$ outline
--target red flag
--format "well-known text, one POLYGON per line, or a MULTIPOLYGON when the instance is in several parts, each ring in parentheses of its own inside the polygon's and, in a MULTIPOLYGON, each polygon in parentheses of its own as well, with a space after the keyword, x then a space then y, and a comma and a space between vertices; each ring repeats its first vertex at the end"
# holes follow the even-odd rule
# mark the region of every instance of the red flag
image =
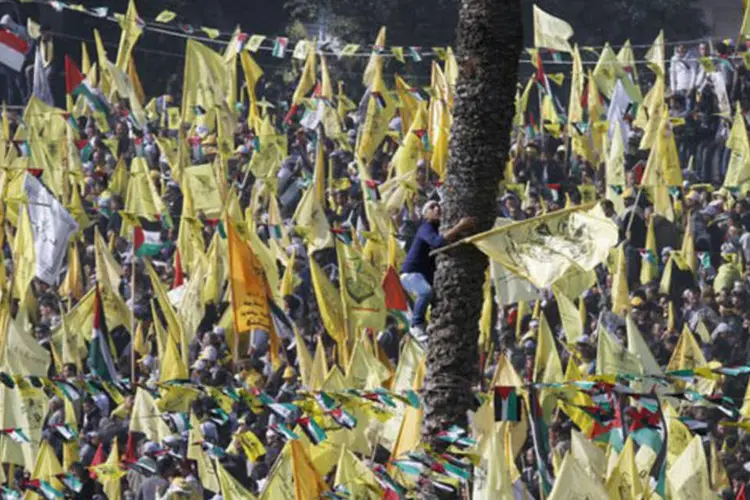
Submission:
POLYGON ((90 473, 90 477, 96 481, 97 475, 93 469, 96 466, 101 464, 105 462, 107 458, 104 452, 103 443, 100 442, 90 465, 89 464, 90 473))
POLYGON ((65 57, 65 70, 66 92, 68 94, 72 94, 74 90, 84 81, 84 77, 72 58, 66 54, 65 57))
POLYGON ((184 276, 181 264, 181 256, 178 248, 175 253, 174 262, 174 278, 172 286, 172 289, 176 289, 184 284, 184 276))
POLYGON ((389 267, 382 283, 382 287, 385 295, 385 303, 387 308, 403 311, 408 311, 408 302, 407 295, 402 286, 399 278, 393 267, 389 267))
POLYGON ((745 494, 746 484, 744 483, 743 482, 736 496, 736 500, 746 500, 746 492, 745 494))
POLYGON ((127 464, 130 463, 134 463, 138 460, 137 456, 135 452, 135 445, 134 434, 131 432, 129 432, 127 441, 126 450, 124 456, 122 457, 122 461, 127 464))

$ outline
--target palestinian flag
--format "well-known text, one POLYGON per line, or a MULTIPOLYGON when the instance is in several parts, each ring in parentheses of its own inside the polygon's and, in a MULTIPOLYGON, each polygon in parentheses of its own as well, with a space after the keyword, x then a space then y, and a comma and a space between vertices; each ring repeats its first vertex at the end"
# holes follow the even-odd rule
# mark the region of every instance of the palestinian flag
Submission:
POLYGON ((83 483, 75 476, 69 473, 66 473, 60 477, 61 480, 66 487, 75 493, 79 493, 83 487, 83 483))
POLYGON ((272 56, 274 57, 283 59, 285 56, 287 46, 289 42, 289 39, 285 37, 276 37, 272 51, 272 56))
POLYGON ((140 225, 134 227, 134 236, 133 243, 135 255, 139 257, 152 256, 159 254, 161 250, 166 246, 162 239, 161 226, 159 222, 150 221, 144 218, 139 218, 140 225))
POLYGON ((105 113, 109 113, 109 108, 101 97, 86 79, 70 56, 65 55, 65 71, 66 93, 76 98, 81 95, 85 97, 89 104, 94 110, 105 113))
POLYGON ((76 430, 72 428, 69 424, 62 424, 53 426, 54 430, 61 436, 64 441, 70 441, 78 437, 76 430))
POLYGON ((366 191, 367 196, 370 201, 378 201, 380 197, 379 194, 377 181, 376 181, 370 179, 365 181, 365 185, 366 191))
POLYGON ((329 413, 333 420, 338 424, 346 428, 351 430, 356 426, 357 422, 356 418, 347 412, 339 408, 333 410, 329 413))
POLYGON ((87 363, 92 374, 106 381, 114 381, 118 376, 110 348, 109 335, 104 316, 104 311, 103 304, 99 288, 97 287, 95 296, 93 328, 92 338, 89 347, 87 363))
POLYGON ((391 266, 389 266, 381 285, 384 292, 386 308, 391 310, 408 311, 408 300, 407 295, 402 286, 398 275, 395 269, 391 266))
POLYGON ((30 443, 30 439, 28 437, 23 431, 23 430, 19 428, 17 429, 7 429, 3 430, 4 435, 5 434, 14 441, 21 444, 26 443, 30 443))
POLYGON ((271 425, 269 429, 284 437, 285 439, 290 440, 295 440, 299 439, 299 436, 291 430, 285 425, 281 423, 271 425))
POLYGON ((316 445, 326 439, 326 433, 314 419, 306 416, 297 419, 296 423, 300 425, 300 427, 313 444, 316 445))
POLYGON ((496 386, 494 389, 494 402, 495 422, 501 421, 520 422, 521 418, 521 403, 515 387, 509 386, 496 386))
POLYGON ((336 407, 336 403, 334 399, 325 392, 315 393, 315 400, 324 411, 329 412, 333 411, 336 407))
POLYGON ((17 499, 21 499, 22 497, 21 493, 17 490, 2 486, 2 488, 0 491, 1 497, 5 500, 17 499))

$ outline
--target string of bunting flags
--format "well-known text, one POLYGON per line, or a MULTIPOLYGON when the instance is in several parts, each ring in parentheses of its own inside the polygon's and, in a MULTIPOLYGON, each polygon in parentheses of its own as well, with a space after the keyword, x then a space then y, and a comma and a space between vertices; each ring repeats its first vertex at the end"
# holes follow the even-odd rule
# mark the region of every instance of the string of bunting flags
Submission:
MULTIPOLYGON (((271 52, 273 56, 282 59, 291 54, 294 59, 305 60, 308 51, 315 43, 319 54, 340 57, 369 57, 374 53, 386 58, 393 58, 402 63, 409 59, 418 64, 425 58, 436 58, 443 62, 452 47, 392 46, 385 46, 384 42, 380 43, 380 34, 375 44, 368 46, 355 43, 332 44, 307 40, 293 40, 286 36, 271 36, 260 34, 249 34, 237 31, 229 32, 206 26, 197 27, 190 24, 180 22, 179 14, 169 10, 164 10, 151 21, 145 21, 139 16, 136 20, 140 28, 167 35, 184 37, 206 42, 226 45, 237 42, 241 48, 255 53, 259 51, 271 52)), ((69 3, 56 0, 21 0, 25 3, 35 3, 48 6, 59 12, 69 10, 112 22, 121 23, 127 14, 115 13, 111 15, 108 7, 87 7, 81 4, 69 3)), ((550 57, 549 62, 565 65, 572 65, 574 61, 561 59, 559 52, 552 49, 532 49, 526 49, 531 57, 519 62, 535 64, 537 53, 544 53, 550 57)), ((623 47, 630 48, 650 48, 651 44, 631 44, 627 42, 623 46, 603 45, 589 45, 581 47, 583 51, 599 55, 598 49, 623 47)), ((664 47, 703 42, 703 39, 686 40, 663 42, 664 47)), ((637 64, 647 64, 649 60, 638 60, 634 59, 630 62, 637 64)), ((583 65, 596 65, 598 61, 582 61, 583 65)), ((741 58, 741 55, 733 55, 729 58, 741 58)), ((381 34, 384 40, 384 30, 381 34)))

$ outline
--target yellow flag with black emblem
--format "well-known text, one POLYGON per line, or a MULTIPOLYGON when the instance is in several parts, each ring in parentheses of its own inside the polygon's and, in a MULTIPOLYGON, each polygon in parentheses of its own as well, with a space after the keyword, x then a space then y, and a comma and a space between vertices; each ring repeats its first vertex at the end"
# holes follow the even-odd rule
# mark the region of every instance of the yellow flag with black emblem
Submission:
POLYGON ((339 265, 340 281, 340 291, 349 335, 356 339, 362 330, 368 328, 376 332, 383 330, 385 326, 386 316, 385 298, 381 286, 382 276, 371 264, 364 259, 359 251, 352 246, 336 241, 336 247, 339 265))

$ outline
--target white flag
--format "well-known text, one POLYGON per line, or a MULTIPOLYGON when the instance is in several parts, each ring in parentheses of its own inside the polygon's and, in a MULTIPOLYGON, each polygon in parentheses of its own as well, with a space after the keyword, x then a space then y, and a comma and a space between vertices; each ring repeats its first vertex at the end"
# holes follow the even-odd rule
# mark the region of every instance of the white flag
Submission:
POLYGON ((35 244, 36 262, 36 276, 49 285, 54 285, 57 281, 70 238, 78 231, 78 225, 75 220, 51 193, 44 186, 39 180, 30 174, 26 174, 24 185, 24 189, 29 200, 28 209, 35 244))

